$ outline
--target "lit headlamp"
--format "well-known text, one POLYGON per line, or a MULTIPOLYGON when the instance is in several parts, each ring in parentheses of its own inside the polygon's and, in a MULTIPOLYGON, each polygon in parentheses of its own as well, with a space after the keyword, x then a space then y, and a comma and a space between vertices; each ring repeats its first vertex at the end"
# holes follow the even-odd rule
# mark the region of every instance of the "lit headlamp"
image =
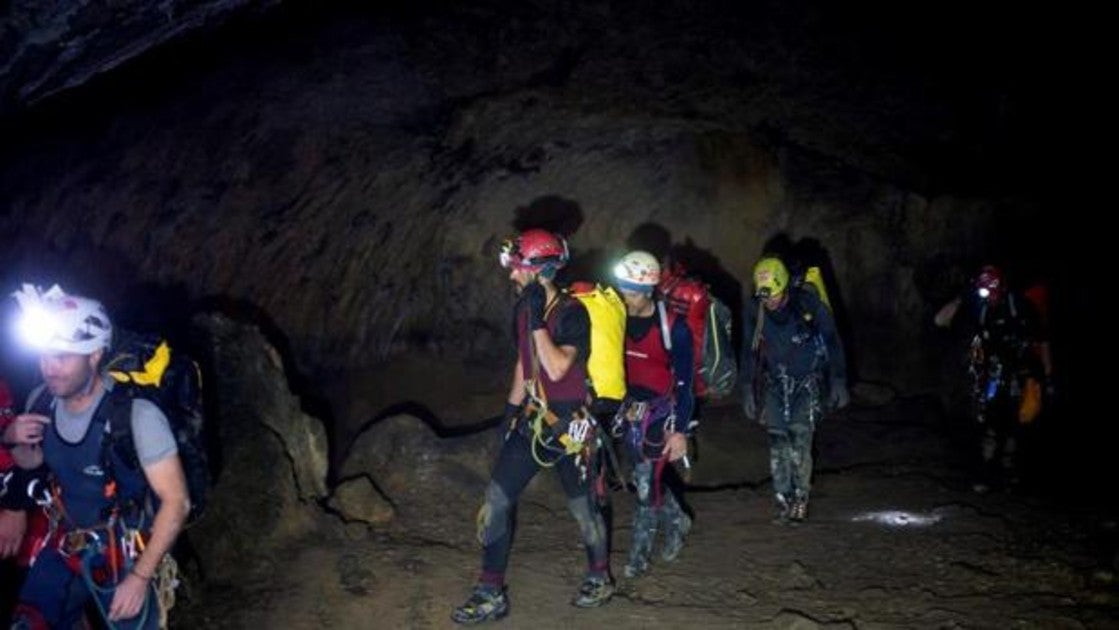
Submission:
POLYGON ((499 257, 499 262, 503 268, 508 268, 520 264, 520 258, 517 244, 514 240, 508 239, 502 242, 499 257))

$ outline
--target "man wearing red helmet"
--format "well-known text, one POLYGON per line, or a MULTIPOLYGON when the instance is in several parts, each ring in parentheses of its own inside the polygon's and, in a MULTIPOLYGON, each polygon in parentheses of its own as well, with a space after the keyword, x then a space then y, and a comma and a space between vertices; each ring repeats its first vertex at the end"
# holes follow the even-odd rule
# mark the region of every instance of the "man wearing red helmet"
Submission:
POLYGON ((592 496, 587 466, 595 432, 594 420, 585 409, 588 393, 586 364, 590 343, 590 319, 582 304, 558 290, 554 282, 557 271, 567 264, 570 255, 563 238, 544 230, 531 229, 504 243, 499 258, 518 294, 513 320, 518 353, 505 411, 509 426, 486 490, 484 502, 478 516, 478 538, 483 547, 482 572, 468 600, 451 613, 455 623, 472 624, 506 617, 510 607, 504 581, 512 539, 512 515, 520 494, 541 468, 555 468, 568 499, 568 507, 578 524, 588 558, 588 572, 571 604, 580 607, 595 607, 606 603, 615 592, 608 565, 607 535, 604 520, 592 496))
POLYGON ((1052 367, 1048 343, 1045 338, 1036 306, 1010 287, 1002 270, 994 265, 984 265, 971 284, 970 289, 941 308, 933 320, 938 327, 950 327, 962 306, 967 315, 963 323, 969 339, 968 363, 972 386, 973 414, 983 430, 980 442, 981 467, 975 490, 981 492, 996 484, 1014 481, 1023 425, 1031 423, 1033 419, 1028 409, 1031 383, 1036 388, 1040 382, 1051 383, 1052 367))

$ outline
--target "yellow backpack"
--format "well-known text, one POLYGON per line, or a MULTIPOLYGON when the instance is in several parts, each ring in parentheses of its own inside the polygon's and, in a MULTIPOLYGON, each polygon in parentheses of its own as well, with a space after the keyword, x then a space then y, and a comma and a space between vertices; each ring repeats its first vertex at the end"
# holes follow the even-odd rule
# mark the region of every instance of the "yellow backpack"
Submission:
POLYGON ((831 304, 825 286, 824 280, 819 266, 812 266, 805 269, 802 286, 808 288, 822 301, 829 311, 831 310, 831 304))
POLYGON ((575 282, 568 290, 569 295, 579 300, 587 310, 591 324, 590 355, 586 364, 595 398, 622 401, 626 392, 624 356, 625 341, 626 309, 623 301, 613 288, 587 282, 575 282))

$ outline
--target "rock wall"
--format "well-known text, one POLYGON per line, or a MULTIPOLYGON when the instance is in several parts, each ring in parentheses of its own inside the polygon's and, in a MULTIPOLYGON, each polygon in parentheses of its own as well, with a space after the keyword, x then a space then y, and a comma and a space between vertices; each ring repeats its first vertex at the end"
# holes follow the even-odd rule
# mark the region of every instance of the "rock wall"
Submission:
POLYGON ((775 236, 812 243, 825 253, 860 376, 921 389, 933 378, 927 320, 989 243, 988 235, 1001 211, 1034 212, 1001 196, 954 195, 928 161, 962 143, 951 122, 956 104, 943 93, 916 91, 911 79, 875 83, 870 69, 828 56, 843 40, 812 39, 815 27, 774 7, 697 10, 671 3, 651 12, 624 1, 581 5, 424 5, 413 11, 336 9, 334 16, 308 18, 303 7, 283 11, 251 38, 224 37, 217 51, 200 44, 179 51, 199 59, 178 69, 124 68, 65 104, 6 122, 13 139, 0 156, 3 279, 65 280, 100 294, 118 311, 129 308, 124 288, 141 283, 177 289, 185 305, 211 300, 243 304, 285 337, 302 371, 363 368, 417 348, 450 358, 506 356, 507 281, 496 263, 496 244, 517 225, 544 223, 569 231, 582 275, 603 275, 606 261, 643 229, 656 228, 685 250, 730 304, 741 300, 753 261, 775 236))

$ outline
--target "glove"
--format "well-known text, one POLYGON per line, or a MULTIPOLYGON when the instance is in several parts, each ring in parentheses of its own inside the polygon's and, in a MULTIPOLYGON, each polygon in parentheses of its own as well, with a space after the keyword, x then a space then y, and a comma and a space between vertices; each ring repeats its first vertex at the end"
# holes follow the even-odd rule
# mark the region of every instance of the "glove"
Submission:
POLYGON ((539 283, 534 281, 525 286, 522 292, 522 299, 524 303, 527 315, 529 328, 534 331, 545 327, 544 315, 546 302, 546 292, 543 286, 539 283))
POLYGON ((747 418, 751 420, 757 419, 757 411, 755 398, 752 393, 747 393, 743 399, 743 409, 747 418))
POLYGON ((522 407, 521 405, 517 405, 509 402, 506 402, 503 414, 503 420, 506 424, 510 422, 520 414, 522 407))
POLYGON ((829 393, 828 408, 832 410, 842 409, 848 405, 850 401, 850 396, 845 383, 841 382, 834 382, 829 393))

